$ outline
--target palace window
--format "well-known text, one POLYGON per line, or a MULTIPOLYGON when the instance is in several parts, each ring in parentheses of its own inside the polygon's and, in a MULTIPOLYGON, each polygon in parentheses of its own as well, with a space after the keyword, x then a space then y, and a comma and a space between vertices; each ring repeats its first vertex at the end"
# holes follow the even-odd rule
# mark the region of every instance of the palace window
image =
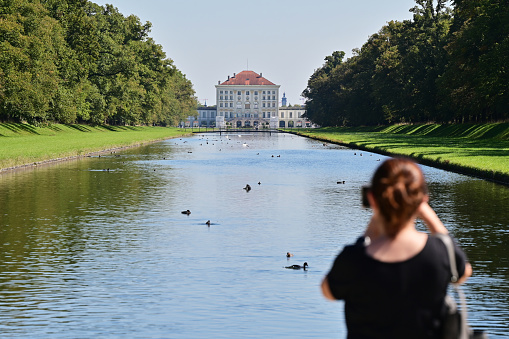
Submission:
POLYGON ((284 116, 284 112, 281 112, 281 117, 283 120, 284 116))
POLYGON ((239 95, 241 95, 241 91, 237 91, 237 95, 241 96, 239 95))
POLYGON ((266 91, 263 91, 262 94, 266 94, 266 91))
POLYGON ((220 96, 220 100, 223 100, 223 96, 220 96))
POLYGON ((275 96, 273 94, 272 99, 272 100, 276 100, 275 96))
POLYGON ((245 105, 245 109, 250 109, 250 103, 246 103, 245 105))
POLYGON ((230 96, 230 100, 233 100, 233 96, 231 94, 230 96))
POLYGON ((233 104, 234 103, 230 102, 230 106, 229 107, 233 108, 233 104))
POLYGON ((223 94, 223 91, 220 91, 220 94, 223 94))
POLYGON ((249 96, 250 95, 249 91, 246 91, 246 95, 249 96))
POLYGON ((293 112, 289 112, 289 118, 293 118, 293 112))
POLYGON ((223 107, 223 103, 220 103, 220 107, 223 107))
POLYGON ((262 103, 262 107, 264 107, 265 109, 266 105, 265 103, 264 103, 262 103))
POLYGON ((254 95, 258 95, 258 91, 256 91, 255 90, 254 95))

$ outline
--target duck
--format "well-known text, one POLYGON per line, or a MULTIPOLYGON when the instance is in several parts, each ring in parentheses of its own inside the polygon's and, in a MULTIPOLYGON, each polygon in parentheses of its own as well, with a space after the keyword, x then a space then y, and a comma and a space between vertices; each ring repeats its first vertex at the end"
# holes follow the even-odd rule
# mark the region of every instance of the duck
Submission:
POLYGON ((307 268, 308 266, 307 262, 303 262, 305 263, 301 266, 302 265, 295 265, 287 266, 284 268, 289 269, 296 269, 294 270, 302 269, 306 270, 306 266, 307 268))
POLYGON ((287 251, 286 257, 291 257, 294 255, 292 253, 288 252, 287 251))
POLYGON ((191 211, 189 210, 184 211, 180 212, 183 214, 190 215, 191 213, 191 211))
POLYGON ((205 224, 210 227, 211 223, 209 219, 205 224))
POLYGON ((344 179, 343 181, 338 181, 337 184, 345 184, 345 183, 344 179))
POLYGON ((248 184, 246 184, 246 185, 243 189, 247 190, 245 191, 250 191, 251 190, 251 186, 248 184))

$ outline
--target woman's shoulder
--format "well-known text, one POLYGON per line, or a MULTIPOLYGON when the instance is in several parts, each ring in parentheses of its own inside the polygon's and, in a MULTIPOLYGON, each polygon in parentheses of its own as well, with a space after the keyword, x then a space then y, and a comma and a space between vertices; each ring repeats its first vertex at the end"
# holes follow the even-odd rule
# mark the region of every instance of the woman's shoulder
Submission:
POLYGON ((370 241, 369 237, 360 236, 354 243, 352 243, 344 246, 337 257, 335 261, 346 261, 355 260, 365 255, 365 248, 369 245, 370 241))

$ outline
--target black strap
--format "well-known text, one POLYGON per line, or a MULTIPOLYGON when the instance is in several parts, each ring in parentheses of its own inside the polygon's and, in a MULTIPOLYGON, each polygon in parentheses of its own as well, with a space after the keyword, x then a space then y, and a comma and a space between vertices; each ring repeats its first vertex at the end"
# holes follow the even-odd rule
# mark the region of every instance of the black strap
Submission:
POLYGON ((457 282, 459 279, 459 275, 457 270, 456 261, 454 250, 454 245, 451 238, 448 234, 438 233, 434 235, 441 240, 447 248, 452 278, 451 276, 451 281, 454 288, 458 294, 461 307, 461 331, 458 339, 468 339, 469 337, 467 321, 467 308, 464 294, 462 290, 457 282))

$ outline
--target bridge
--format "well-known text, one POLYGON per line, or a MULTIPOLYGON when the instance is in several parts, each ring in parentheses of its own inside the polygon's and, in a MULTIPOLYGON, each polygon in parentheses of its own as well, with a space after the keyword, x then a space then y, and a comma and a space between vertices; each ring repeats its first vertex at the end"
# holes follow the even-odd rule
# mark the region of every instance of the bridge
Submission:
POLYGON ((283 131, 281 131, 277 129, 268 129, 260 128, 262 129, 252 128, 231 129, 225 128, 215 128, 209 127, 211 128, 203 127, 195 127, 193 128, 189 127, 184 129, 188 130, 191 129, 193 134, 194 133, 201 133, 199 134, 208 133, 220 133, 218 134, 227 133, 244 133, 248 132, 259 133, 286 133, 283 131))

